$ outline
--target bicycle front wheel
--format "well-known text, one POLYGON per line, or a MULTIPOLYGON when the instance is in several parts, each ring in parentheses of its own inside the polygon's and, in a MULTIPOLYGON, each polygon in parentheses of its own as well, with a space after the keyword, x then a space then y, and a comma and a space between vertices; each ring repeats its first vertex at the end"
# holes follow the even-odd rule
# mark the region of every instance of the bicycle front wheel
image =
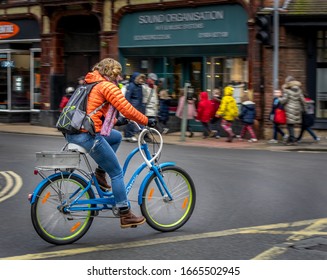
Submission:
MULTIPOLYGON (((58 245, 63 245, 73 243, 82 237, 88 230, 93 222, 94 212, 93 210, 78 211, 69 211, 69 204, 86 188, 87 183, 79 177, 73 174, 66 174, 58 173, 58 175, 44 184, 36 195, 36 199, 31 208, 31 217, 33 225, 36 231, 41 238, 50 243, 58 245)), ((94 192, 89 188, 81 197, 80 199, 90 199, 94 198, 94 192)), ((92 207, 95 205, 80 205, 86 208, 92 207)))
POLYGON ((151 227, 159 231, 166 232, 173 231, 183 226, 190 218, 195 207, 196 195, 194 184, 192 179, 186 171, 176 166, 167 166, 162 169, 161 174, 169 192, 173 199, 170 199, 159 181, 159 179, 155 173, 150 178, 145 187, 142 196, 142 200, 141 211, 147 222, 151 227))

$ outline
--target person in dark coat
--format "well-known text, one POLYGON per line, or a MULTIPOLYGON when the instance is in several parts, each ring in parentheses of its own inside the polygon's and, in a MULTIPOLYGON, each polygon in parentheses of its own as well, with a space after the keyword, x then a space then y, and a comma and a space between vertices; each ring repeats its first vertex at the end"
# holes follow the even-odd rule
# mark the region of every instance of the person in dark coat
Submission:
POLYGON ((241 112, 239 116, 239 118, 242 122, 242 127, 240 135, 240 140, 243 140, 244 136, 245 136, 246 132, 249 132, 251 138, 250 138, 249 142, 257 142, 257 138, 253 129, 254 119, 255 121, 256 116, 255 103, 251 101, 247 95, 243 96, 243 101, 241 107, 241 112))
POLYGON ((277 144, 278 142, 278 134, 280 134, 284 140, 287 140, 288 138, 288 134, 285 133, 281 127, 281 124, 276 122, 275 119, 276 109, 280 109, 284 110, 284 106, 281 103, 279 99, 282 95, 282 94, 281 90, 275 90, 274 93, 274 97, 273 99, 271 111, 269 115, 269 120, 273 122, 273 138, 268 141, 269 144, 277 144))
MULTIPOLYGON (((143 89, 142 87, 146 80, 146 76, 145 75, 138 72, 134 72, 130 79, 129 83, 126 89, 125 98, 139 111, 144 114, 145 112, 145 107, 143 103, 143 89)), ((137 138, 135 136, 136 132, 136 128, 134 124, 133 123, 129 123, 125 126, 124 133, 124 140, 131 142, 137 142, 137 138)))
POLYGON ((315 120, 314 103, 314 100, 313 100, 307 96, 305 96, 305 101, 306 103, 305 110, 302 115, 302 119, 301 130, 299 135, 296 140, 298 142, 300 142, 305 131, 306 131, 311 135, 315 142, 316 141, 320 141, 320 138, 318 137, 317 136, 311 128, 314 124, 315 120))
POLYGON ((211 119, 209 125, 210 129, 217 132, 211 137, 216 137, 214 138, 219 139, 220 137, 220 126, 221 118, 219 118, 215 116, 217 111, 218 111, 221 101, 221 97, 220 90, 218 89, 214 89, 213 91, 212 100, 211 98, 212 110, 211 119))
POLYGON ((158 118, 159 122, 162 127, 162 133, 165 134, 168 132, 169 128, 167 127, 167 123, 169 119, 169 111, 170 101, 171 99, 169 95, 167 90, 162 88, 159 92, 159 107, 158 118))

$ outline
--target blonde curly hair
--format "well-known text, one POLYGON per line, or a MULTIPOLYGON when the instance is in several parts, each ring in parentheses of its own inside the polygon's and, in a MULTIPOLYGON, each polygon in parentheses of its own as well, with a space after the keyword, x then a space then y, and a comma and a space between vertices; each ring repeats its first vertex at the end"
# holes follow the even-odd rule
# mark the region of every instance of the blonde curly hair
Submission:
POLYGON ((122 68, 121 64, 117 61, 111 58, 105 58, 96 64, 92 69, 92 71, 93 71, 97 70, 102 76, 106 76, 107 77, 112 81, 116 80, 116 79, 120 74, 121 76, 122 68))

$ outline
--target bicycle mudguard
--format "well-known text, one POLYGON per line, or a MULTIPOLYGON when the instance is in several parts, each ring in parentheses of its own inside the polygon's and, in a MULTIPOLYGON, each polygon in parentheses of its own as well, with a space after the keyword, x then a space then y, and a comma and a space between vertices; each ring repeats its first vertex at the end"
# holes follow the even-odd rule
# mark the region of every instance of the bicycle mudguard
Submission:
MULTIPOLYGON (((52 174, 49 176, 45 178, 37 185, 32 194, 32 196, 30 200, 30 204, 33 204, 35 202, 36 196, 39 191, 43 186, 44 184, 50 180, 52 180, 56 178, 57 177, 61 177, 63 175, 70 174, 72 173, 66 172, 60 172, 62 173, 58 173, 52 174)), ((78 174, 76 174, 74 173, 75 176, 79 177, 79 178, 87 183, 87 181, 83 177, 78 174)))
MULTIPOLYGON (((143 180, 139 189, 138 196, 138 204, 141 205, 142 203, 142 197, 143 191, 145 187, 146 184, 152 175, 153 175, 154 171, 152 170, 150 170, 148 174, 147 174, 143 180)), ((177 164, 174 162, 165 162, 161 164, 160 163, 159 167, 162 168, 169 166, 174 166, 177 164)))

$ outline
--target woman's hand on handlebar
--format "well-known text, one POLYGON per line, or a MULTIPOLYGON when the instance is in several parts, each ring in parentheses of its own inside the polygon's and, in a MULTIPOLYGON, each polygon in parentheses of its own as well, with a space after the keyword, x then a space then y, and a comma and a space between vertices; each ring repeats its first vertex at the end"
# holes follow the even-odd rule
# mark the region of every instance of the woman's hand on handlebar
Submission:
POLYGON ((148 118, 148 122, 147 126, 150 127, 155 127, 157 123, 157 122, 155 118, 150 118, 152 117, 148 118))

